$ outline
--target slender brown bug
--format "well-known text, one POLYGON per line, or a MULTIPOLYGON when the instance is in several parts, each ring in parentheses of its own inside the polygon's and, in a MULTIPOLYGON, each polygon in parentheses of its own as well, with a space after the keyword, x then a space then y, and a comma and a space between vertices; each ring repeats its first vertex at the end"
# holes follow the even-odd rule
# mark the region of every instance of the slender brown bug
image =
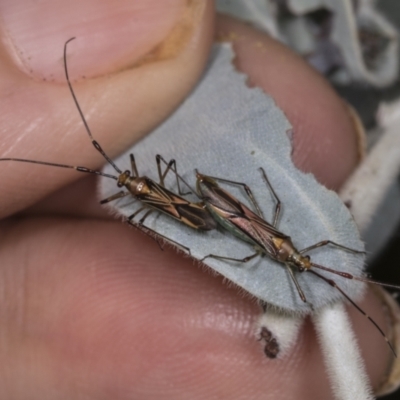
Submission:
POLYGON ((290 237, 277 229, 281 206, 281 202, 270 183, 264 170, 260 168, 265 182, 276 201, 275 210, 272 225, 264 220, 261 210, 250 189, 246 184, 219 178, 202 175, 196 169, 197 183, 197 191, 211 214, 221 226, 239 238, 252 244, 256 250, 255 254, 239 259, 212 254, 205 256, 202 261, 208 258, 240 262, 247 262, 256 257, 265 254, 274 260, 285 265, 301 299, 306 303, 306 298, 296 278, 294 271, 301 272, 309 271, 336 289, 361 313, 368 318, 385 339, 394 355, 397 357, 392 345, 378 324, 355 303, 337 284, 334 280, 327 278, 313 269, 318 269, 335 274, 347 279, 353 279, 366 283, 370 283, 393 288, 400 289, 398 286, 382 283, 362 277, 355 276, 349 273, 335 270, 313 262, 306 253, 324 246, 331 245, 345 251, 353 253, 364 253, 363 251, 355 250, 329 240, 324 240, 300 250, 296 249, 290 237), (233 196, 218 185, 217 181, 239 186, 243 188, 256 209, 256 214, 233 196))
POLYGON ((202 202, 193 203, 165 188, 164 180, 170 170, 175 173, 178 190, 180 195, 186 194, 181 192, 179 180, 187 185, 177 172, 175 159, 167 163, 160 155, 156 156, 159 180, 159 184, 145 176, 139 176, 135 160, 133 154, 130 154, 131 170, 122 171, 107 155, 98 142, 94 139, 77 99, 69 77, 66 58, 67 54, 67 45, 76 38, 71 38, 65 43, 63 56, 66 81, 87 133, 94 147, 114 169, 118 174, 118 176, 113 175, 81 166, 73 166, 64 164, 16 158, 1 158, 0 161, 10 161, 30 163, 76 170, 80 172, 88 173, 116 180, 118 189, 124 187, 127 191, 120 191, 100 202, 102 204, 130 195, 142 202, 143 206, 127 218, 127 222, 131 225, 139 228, 152 237, 160 244, 156 238, 160 237, 185 249, 190 253, 189 249, 143 225, 145 220, 153 210, 162 212, 180 221, 194 229, 207 231, 215 228, 217 224, 207 210, 202 202), (141 211, 145 211, 144 216, 136 223, 134 219, 141 211), (161 171, 161 161, 166 164, 165 172, 161 171))

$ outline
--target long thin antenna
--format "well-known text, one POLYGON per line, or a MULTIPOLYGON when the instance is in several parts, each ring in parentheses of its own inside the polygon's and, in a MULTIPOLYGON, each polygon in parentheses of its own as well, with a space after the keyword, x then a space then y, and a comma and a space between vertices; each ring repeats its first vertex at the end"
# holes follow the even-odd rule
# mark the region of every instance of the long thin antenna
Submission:
POLYGON ((359 306, 336 284, 336 282, 330 279, 326 278, 318 273, 312 270, 308 270, 308 272, 310 272, 317 276, 339 291, 354 307, 370 321, 381 334, 384 338, 391 350, 395 357, 397 358, 397 355, 391 343, 383 331, 377 323, 359 306))
POLYGON ((93 145, 97 151, 101 153, 108 163, 113 166, 113 167, 120 175, 122 172, 116 165, 107 155, 102 148, 98 142, 94 139, 83 113, 78 102, 77 98, 75 94, 69 77, 67 65, 67 46, 71 41, 75 39, 75 37, 71 38, 72 39, 67 40, 64 46, 64 66, 66 79, 72 96, 74 101, 82 120, 86 130, 91 140, 93 145))
POLYGON ((80 172, 88 173, 97 175, 109 178, 116 180, 118 180, 118 177, 95 170, 80 166, 74 166, 63 164, 47 162, 31 160, 26 159, 14 158, 0 158, 0 161, 12 161, 21 162, 51 166, 70 169, 74 169, 80 172))
POLYGON ((332 269, 319 264, 311 263, 311 266, 328 272, 333 273, 347 279, 350 279, 360 281, 365 283, 369 283, 385 287, 399 290, 400 286, 386 283, 381 283, 381 282, 366 278, 362 277, 355 276, 349 273, 332 269))

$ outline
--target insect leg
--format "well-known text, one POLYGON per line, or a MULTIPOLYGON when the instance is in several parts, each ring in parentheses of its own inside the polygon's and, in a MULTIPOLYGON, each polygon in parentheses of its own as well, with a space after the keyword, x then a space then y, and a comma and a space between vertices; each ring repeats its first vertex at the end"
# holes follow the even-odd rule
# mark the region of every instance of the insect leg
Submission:
POLYGON ((384 338, 391 350, 395 357, 397 357, 397 355, 391 343, 383 331, 377 323, 356 303, 336 284, 336 282, 330 279, 326 278, 318 273, 314 271, 310 270, 309 272, 310 272, 317 276, 339 291, 352 305, 372 323, 384 338))
POLYGON ((134 221, 134 218, 142 211, 148 207, 144 206, 140 208, 127 218, 126 222, 130 225, 140 230, 152 239, 156 241, 156 242, 159 246, 161 250, 163 250, 163 246, 162 245, 158 239, 158 237, 164 237, 153 230, 143 225, 144 220, 148 217, 147 216, 154 210, 149 209, 139 222, 134 221))
POLYGON ((176 164, 176 159, 171 159, 168 163, 161 155, 157 154, 156 159, 159 177, 161 186, 165 187, 164 180, 170 170, 172 170, 176 176, 176 180, 179 194, 182 195, 187 195, 192 193, 195 192, 187 182, 178 174, 176 164), (188 192, 182 192, 180 188, 179 180, 180 180, 191 190, 188 192), (161 160, 167 167, 164 172, 165 173, 161 173, 161 160))
POLYGON ((251 201, 256 210, 257 214, 262 218, 264 219, 263 213, 262 212, 249 186, 244 183, 228 180, 221 178, 210 176, 208 177, 214 180, 222 182, 227 183, 232 185, 241 186, 245 191, 247 195, 251 201))
POLYGON ((126 221, 128 224, 140 230, 151 238, 156 241, 161 250, 164 250, 163 246, 159 239, 160 238, 180 248, 185 251, 191 256, 191 252, 189 248, 167 237, 144 225, 145 220, 154 210, 150 209, 146 212, 144 216, 141 218, 139 222, 134 221, 134 218, 142 211, 148 207, 144 206, 139 208, 136 212, 128 217, 126 221))
MULTIPOLYGON (((143 226, 145 219, 154 211, 151 209, 149 209, 145 214, 139 221, 139 225, 142 226, 143 226)), ((129 217, 130 219, 132 218, 130 217, 129 217)))
POLYGON ((127 219, 125 222, 129 224, 131 226, 139 230, 148 236, 153 240, 156 241, 156 242, 162 251, 164 250, 162 245, 157 238, 157 236, 161 236, 162 238, 162 235, 157 234, 155 231, 140 224, 135 222, 134 220, 127 219))
POLYGON ((286 265, 288 271, 291 278, 294 283, 300 297, 303 302, 306 303, 307 301, 303 291, 301 288, 301 287, 295 276, 293 271, 289 265, 285 264, 285 267, 286 265))
POLYGON ((343 250, 356 254, 365 254, 365 251, 357 250, 344 246, 330 240, 324 240, 306 248, 299 251, 300 254, 303 254, 314 249, 325 246, 330 244, 331 245, 343 250))
POLYGON ((255 253, 242 259, 239 259, 222 256, 211 254, 208 255, 202 258, 200 261, 204 262, 203 261, 208 258, 212 258, 220 260, 231 261, 241 262, 245 263, 258 256, 260 256, 260 253, 258 252, 255 253))
POLYGON ((100 201, 100 204, 105 204, 120 198, 124 197, 131 194, 129 193, 131 192, 127 192, 121 191, 107 198, 100 201))
POLYGON ((132 173, 134 177, 138 177, 139 176, 135 160, 134 156, 131 152, 130 156, 131 166, 132 173))
POLYGON ((162 250, 164 250, 162 243, 159 242, 158 238, 160 238, 187 252, 188 255, 191 256, 191 252, 189 248, 163 235, 159 233, 152 229, 140 224, 135 223, 132 221, 127 221, 130 225, 140 229, 142 231, 154 240, 155 240, 161 249, 162 250))
POLYGON ((277 225, 280 213, 281 207, 281 202, 275 191, 272 186, 263 168, 261 167, 260 167, 263 177, 271 192, 276 200, 277 204, 276 203, 275 209, 272 226, 277 227, 277 225))
MULTIPOLYGON (((128 221, 132 221, 139 213, 145 209, 149 208, 146 206, 142 206, 127 218, 128 221)), ((154 210, 150 210, 150 212, 146 213, 146 217, 147 216, 149 215, 151 211, 153 211, 154 210)), ((142 221, 141 219, 142 223, 144 220, 142 221)))

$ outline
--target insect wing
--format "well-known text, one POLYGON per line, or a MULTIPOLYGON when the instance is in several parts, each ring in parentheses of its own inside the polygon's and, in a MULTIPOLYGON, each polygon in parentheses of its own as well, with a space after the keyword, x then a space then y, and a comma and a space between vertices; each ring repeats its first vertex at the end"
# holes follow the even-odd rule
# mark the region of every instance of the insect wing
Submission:
POLYGON ((176 207, 179 212, 180 216, 180 220, 189 226, 196 229, 207 230, 212 230, 217 227, 217 223, 213 217, 210 214, 203 204, 195 203, 184 204, 176 205, 176 207))
POLYGON ((231 219, 232 224, 244 234, 248 235, 251 239, 264 252, 271 257, 275 259, 278 255, 278 249, 272 239, 282 239, 283 240, 289 237, 277 230, 270 224, 256 214, 243 204, 242 203, 243 214, 235 218, 231 219))
POLYGON ((277 257, 277 249, 271 239, 272 236, 284 239, 288 237, 278 231, 270 224, 264 220, 242 203, 222 188, 213 180, 205 176, 198 180, 198 188, 207 207, 219 224, 241 239, 254 244, 273 258, 277 257))
POLYGON ((208 230, 216 229, 216 222, 202 204, 193 203, 172 192, 151 180, 146 177, 146 184, 148 189, 140 196, 140 200, 147 205, 172 217, 195 229, 208 230))

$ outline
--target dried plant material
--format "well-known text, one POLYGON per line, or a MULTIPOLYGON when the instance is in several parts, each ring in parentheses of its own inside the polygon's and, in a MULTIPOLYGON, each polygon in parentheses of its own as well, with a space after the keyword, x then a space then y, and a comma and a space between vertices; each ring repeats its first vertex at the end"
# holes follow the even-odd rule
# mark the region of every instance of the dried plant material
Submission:
POLYGON ((396 29, 380 14, 372 0, 358 0, 357 2, 345 0, 238 0, 234 2, 225 0, 217 0, 217 7, 220 11, 230 14, 249 22, 279 39, 305 58, 317 69, 338 83, 345 84, 352 82, 361 82, 378 87, 388 86, 395 81, 398 75, 398 35, 396 29))
POLYGON ((381 104, 379 111, 380 126, 386 131, 381 138, 373 147, 364 161, 347 181, 341 190, 340 195, 343 201, 351 206, 352 213, 359 229, 363 233, 367 228, 372 218, 397 175, 400 168, 400 138, 399 134, 400 124, 400 114, 399 110, 400 103, 397 101, 390 104, 381 104))
POLYGON ((266 307, 265 311, 258 320, 256 330, 258 339, 262 342, 265 355, 269 358, 283 358, 289 355, 293 347, 296 343, 299 332, 303 324, 304 320, 303 318, 298 316, 279 313, 269 307, 266 307))
POLYGON ((338 303, 334 305, 326 307, 320 312, 316 312, 313 316, 313 320, 320 344, 325 357, 325 363, 332 385, 335 399, 340 400, 355 400, 353 399, 371 400, 375 399, 370 386, 364 363, 360 355, 358 344, 351 327, 351 322, 346 312, 343 304, 338 303))
MULTIPOLYGON (((121 169, 129 169, 129 153, 134 152, 140 174, 154 178, 156 174, 155 155, 160 153, 167 160, 176 158, 179 173, 194 187, 194 168, 198 168, 199 172, 247 183, 251 187, 267 221, 271 220, 275 204, 258 168, 263 167, 283 205, 279 226, 282 232, 291 236, 296 247, 302 249, 326 239, 360 250, 364 248, 359 238, 357 229, 349 212, 337 195, 319 184, 311 174, 304 174, 293 165, 291 158, 291 144, 287 134, 291 127, 283 114, 270 97, 257 88, 251 89, 246 86, 244 75, 236 72, 231 65, 232 53, 228 45, 220 45, 214 48, 213 58, 203 79, 193 93, 168 120, 116 161, 121 169)), ((304 314, 344 298, 341 294, 321 279, 307 272, 295 274, 309 303, 301 300, 285 267, 267 257, 258 257, 247 263, 233 263, 212 259, 205 260, 207 265, 258 298, 279 309, 304 314)), ((146 226, 190 249, 192 256, 200 260, 211 253, 237 258, 242 258, 254 252, 251 246, 229 234, 217 231, 201 234, 164 215, 153 213, 146 220, 146 226)), ((358 276, 362 275, 363 256, 326 246, 310 253, 314 262, 358 276)), ((362 292, 364 284, 352 280, 330 275, 355 300, 362 292)), ((130 216, 139 206, 128 197, 111 204, 121 215, 130 216)), ((103 180, 100 189, 102 199, 116 192, 113 182, 103 180)), ((229 192, 248 205, 244 193, 229 187, 229 192)), ((166 185, 176 192, 175 180, 172 175, 166 185)))
MULTIPOLYGON (((233 69, 231 47, 225 44, 216 46, 205 75, 192 94, 168 120, 139 143, 116 160, 120 168, 129 168, 129 152, 135 154, 140 174, 155 178, 156 174, 155 155, 162 154, 166 160, 176 158, 179 172, 192 187, 195 181, 194 168, 198 168, 200 172, 246 183, 250 186, 267 219, 271 220, 275 204, 258 170, 260 166, 264 167, 273 186, 283 204, 279 228, 285 233, 290 235, 298 248, 305 248, 326 238, 356 249, 363 249, 353 217, 337 195, 318 184, 311 174, 305 174, 296 169, 291 161, 290 124, 270 97, 257 88, 248 88, 245 83, 246 77, 233 69)), ((314 318, 321 341, 336 399, 354 399, 354 390, 365 400, 372 399, 370 386, 363 367, 362 360, 343 304, 332 304, 344 299, 339 292, 317 277, 307 272, 296 274, 309 303, 302 302, 284 266, 264 256, 249 263, 232 263, 207 258, 208 266, 256 297, 267 303, 270 311, 263 317, 259 330, 266 354, 273 357, 281 357, 289 353, 296 339, 302 315, 320 310, 314 318), (346 355, 345 363, 338 363, 342 354, 329 348, 329 342, 335 349, 340 341, 341 352, 346 355), (275 322, 270 321, 280 313, 275 322)), ((251 246, 226 232, 213 231, 200 233, 162 214, 153 213, 144 221, 150 228, 189 248, 192 256, 201 259, 211 253, 228 255, 239 259, 253 253, 251 246)), ((338 249, 323 247, 312 253, 313 261, 360 276, 363 269, 363 257, 338 249)), ((361 295, 365 284, 327 274, 355 299, 361 295)), ((113 211, 126 217, 139 208, 132 199, 124 198, 113 204, 113 211)), ((102 199, 116 192, 116 188, 104 179, 99 189, 102 199)), ((244 193, 228 188, 240 201, 247 202, 244 193)), ((166 185, 176 192, 175 180, 172 175, 166 185)), ((193 194, 188 198, 199 200, 193 194)))

